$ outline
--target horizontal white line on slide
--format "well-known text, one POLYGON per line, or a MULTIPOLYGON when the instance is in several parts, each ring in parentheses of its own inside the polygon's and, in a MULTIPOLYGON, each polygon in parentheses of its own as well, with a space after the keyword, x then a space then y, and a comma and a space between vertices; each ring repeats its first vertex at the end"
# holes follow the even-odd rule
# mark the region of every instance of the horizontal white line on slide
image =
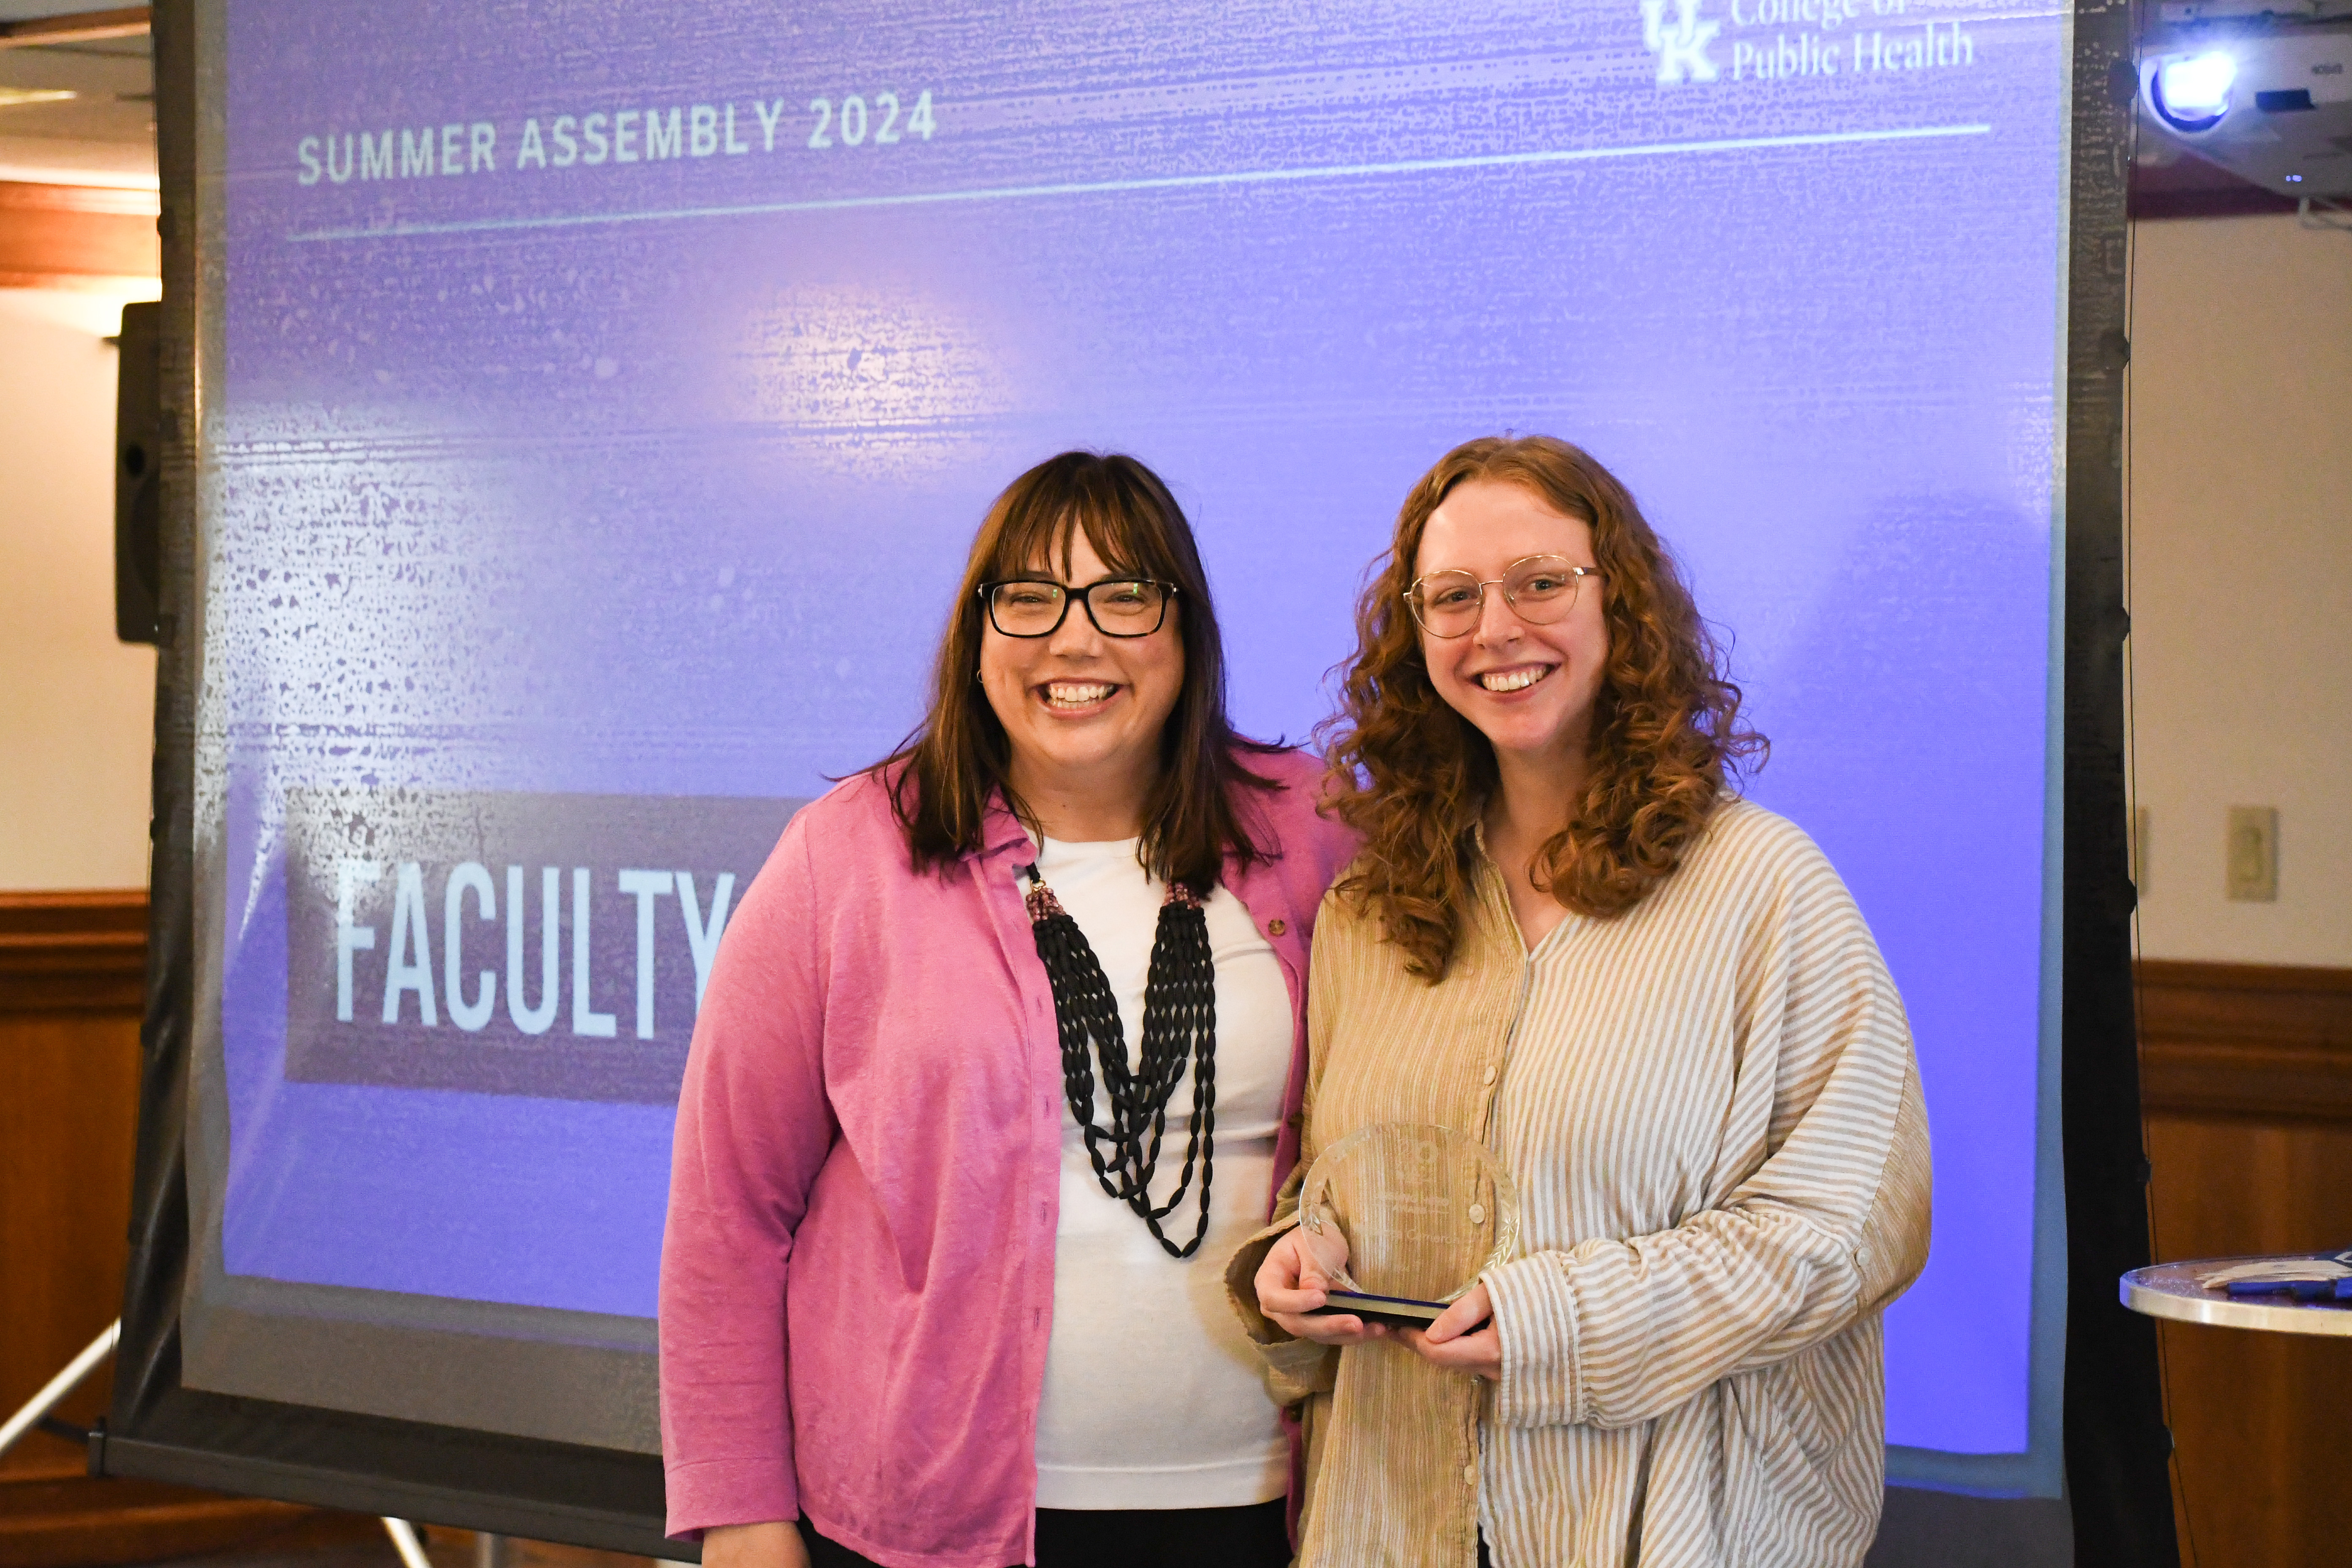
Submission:
POLYGON ((1721 139, 1202 174, 637 211, 485 218, 295 231, 287 236, 293 242, 317 242, 562 227, 686 219, 834 211, 879 207, 1024 199, 1548 164, 1613 159, 1922 140, 1990 133, 1990 123, 1962 124, 1721 139))

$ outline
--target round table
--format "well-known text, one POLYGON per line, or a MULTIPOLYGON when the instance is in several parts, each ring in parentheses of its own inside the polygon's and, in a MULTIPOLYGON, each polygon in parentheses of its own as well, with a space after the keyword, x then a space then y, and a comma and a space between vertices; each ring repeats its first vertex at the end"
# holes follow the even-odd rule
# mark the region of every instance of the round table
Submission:
MULTIPOLYGON (((2305 1302, 2284 1297, 2231 1298, 2223 1289, 2204 1289, 2197 1278, 2222 1268, 2256 1259, 2241 1258, 2184 1261, 2134 1269, 2120 1277, 2120 1300, 2128 1309, 2149 1316, 2185 1321, 2301 1334, 2352 1336, 2352 1303, 2305 1302)), ((2297 1255, 2316 1258, 2334 1254, 2297 1255)))

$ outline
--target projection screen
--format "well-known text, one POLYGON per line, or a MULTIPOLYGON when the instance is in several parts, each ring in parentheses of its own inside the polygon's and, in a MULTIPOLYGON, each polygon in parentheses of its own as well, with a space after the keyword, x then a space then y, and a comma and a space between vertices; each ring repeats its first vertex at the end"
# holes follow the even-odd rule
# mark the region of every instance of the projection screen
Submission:
POLYGON ((795 805, 888 752, 914 721, 968 540, 992 494, 1032 462, 1072 446, 1134 452, 1171 479, 1199 530, 1229 642, 1235 718, 1253 735, 1304 740, 1328 711, 1354 597, 1412 479, 1457 440, 1503 430, 1567 436, 1623 477, 1687 568, 1773 750, 1749 793, 1810 830, 1846 878, 1885 949, 1916 1029, 1936 1148, 1934 1258, 1888 1319, 1891 1474, 1969 1489, 2055 1497, 2063 1261, 2056 1145, 2058 687, 2072 18, 2064 6, 1908 0, 1577 0, 1577 4, 681 5, 213 0, 194 7, 207 249, 200 312, 193 1013, 181 1378, 191 1391, 509 1441, 509 1453, 594 1455, 643 1482, 656 1447, 652 1321, 675 1094, 703 979, 732 906, 795 805))

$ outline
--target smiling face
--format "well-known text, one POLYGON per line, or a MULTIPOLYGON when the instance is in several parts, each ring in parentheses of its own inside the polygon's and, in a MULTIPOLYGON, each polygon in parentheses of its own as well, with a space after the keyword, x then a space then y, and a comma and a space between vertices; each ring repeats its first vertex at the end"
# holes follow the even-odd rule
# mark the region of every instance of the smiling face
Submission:
MULTIPOLYGON (((1161 735, 1181 693, 1186 660, 1174 604, 1158 630, 1143 637, 1111 637, 1098 631, 1074 594, 1060 627, 1045 637, 1013 637, 998 632, 983 613, 979 670, 988 700, 1010 742, 1009 775, 1013 788, 1035 806, 1055 796, 1131 795, 1137 811, 1159 769, 1161 735)), ((1069 562, 1033 559, 1024 575, 1060 582, 1075 591, 1113 575, 1082 528, 1071 533, 1069 562)))
MULTIPOLYGON (((1566 616, 1545 626, 1530 623, 1513 611, 1499 585, 1488 585, 1475 630, 1449 639, 1420 631, 1421 651, 1433 687, 1443 700, 1487 737, 1506 768, 1520 763, 1580 767, 1590 745, 1593 712, 1601 689, 1610 645, 1599 579, 1587 577, 1566 616)), ((1505 577, 1514 563, 1534 555, 1560 555, 1575 565, 1595 565, 1591 526, 1554 509, 1532 489, 1507 482, 1472 479, 1456 487, 1430 515, 1412 565, 1416 579, 1444 570, 1465 570, 1484 583, 1505 577)))

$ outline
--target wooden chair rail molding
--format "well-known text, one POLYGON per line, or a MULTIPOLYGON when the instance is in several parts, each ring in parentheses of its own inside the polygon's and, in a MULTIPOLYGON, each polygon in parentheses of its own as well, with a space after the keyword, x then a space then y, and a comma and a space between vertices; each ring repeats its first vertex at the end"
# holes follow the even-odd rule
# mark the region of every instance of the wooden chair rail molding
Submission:
POLYGON ((2147 960, 2137 964, 2143 1105, 2152 1113, 2352 1124, 2352 969, 2287 967, 2147 960))
POLYGON ((149 904, 145 889, 111 890, 0 893, 0 1012, 142 1012, 143 1006, 149 904))

